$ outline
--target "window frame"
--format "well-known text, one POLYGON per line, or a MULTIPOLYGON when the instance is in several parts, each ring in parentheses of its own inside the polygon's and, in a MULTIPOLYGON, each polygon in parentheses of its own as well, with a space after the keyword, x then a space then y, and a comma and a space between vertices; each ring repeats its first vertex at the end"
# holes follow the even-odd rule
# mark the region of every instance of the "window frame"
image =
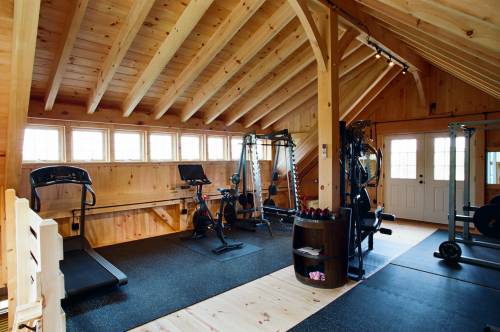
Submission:
POLYGON ((121 163, 130 163, 145 162, 147 161, 146 156, 146 135, 144 130, 123 129, 114 129, 111 136, 112 137, 111 148, 112 149, 111 154, 111 158, 112 162, 121 163), (141 142, 140 143, 140 159, 137 160, 133 159, 121 160, 116 158, 116 145, 115 134, 118 133, 138 133, 140 137, 141 142))
POLYGON ((176 132, 155 130, 153 131, 148 131, 146 137, 147 135, 147 153, 148 151, 147 161, 150 162, 154 163, 161 162, 173 162, 177 160, 177 134, 176 132), (151 145, 151 136, 153 135, 157 135, 170 136, 172 139, 171 146, 172 154, 172 158, 170 159, 152 159, 151 154, 152 156, 151 150, 152 146, 151 145))
POLYGON ((224 161, 228 159, 227 156, 228 149, 227 145, 228 139, 227 135, 213 135, 207 134, 206 137, 206 160, 209 161, 224 161), (208 142, 210 138, 222 138, 223 142, 223 149, 222 158, 218 159, 211 159, 210 156, 210 152, 208 146, 208 142))
POLYGON ((64 125, 58 125, 36 124, 27 124, 24 129, 23 136, 22 156, 21 160, 22 164, 40 164, 63 163, 67 162, 66 149, 66 129, 64 125), (24 160, 24 149, 26 130, 28 129, 57 129, 58 133, 58 142, 59 140, 58 152, 59 160, 24 160))
POLYGON ((193 162, 198 161, 206 161, 207 159, 205 155, 205 148, 204 150, 205 142, 205 138, 204 140, 205 135, 201 134, 194 133, 188 132, 182 132, 180 133, 179 134, 178 147, 179 153, 178 157, 178 161, 184 161, 188 162, 193 161, 193 162), (198 137, 199 139, 199 158, 197 159, 183 159, 182 154, 182 137, 185 137, 183 136, 190 137, 198 137))
POLYGON ((69 143, 71 148, 68 152, 68 159, 73 163, 105 163, 110 161, 110 144, 109 134, 110 130, 108 128, 90 127, 70 127, 70 133, 69 137, 70 143, 69 143), (74 158, 74 152, 75 146, 73 138, 73 133, 78 130, 87 131, 103 132, 103 152, 104 160, 80 160, 74 158))

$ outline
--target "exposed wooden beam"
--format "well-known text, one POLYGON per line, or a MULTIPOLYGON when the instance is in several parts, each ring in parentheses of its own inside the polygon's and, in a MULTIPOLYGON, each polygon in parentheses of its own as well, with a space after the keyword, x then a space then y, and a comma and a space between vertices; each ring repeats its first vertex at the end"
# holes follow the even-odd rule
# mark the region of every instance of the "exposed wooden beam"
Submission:
POLYGON ((419 99, 420 106, 425 109, 427 107, 426 88, 425 89, 426 84, 425 79, 426 81, 427 77, 424 77, 424 74, 417 71, 413 71, 412 73, 416 86, 419 99))
POLYGON ((87 113, 91 114, 94 113, 100 101, 119 66, 148 15, 155 1, 145 0, 134 0, 128 14, 118 34, 115 39, 111 48, 97 76, 96 84, 91 92, 87 102, 87 113))
POLYGON ((266 116, 260 121, 261 128, 265 129, 271 126, 276 122, 299 107, 307 102, 314 103, 316 102, 317 88, 317 83, 318 82, 314 81, 302 90, 284 103, 282 104, 266 116))
POLYGON ((246 93, 277 66, 298 49, 304 46, 307 38, 301 27, 298 27, 293 33, 288 35, 276 48, 265 57, 243 77, 239 81, 226 91, 222 97, 209 108, 206 110, 204 120, 207 125, 212 122, 244 94, 246 93))
POLYGON ((268 74, 268 79, 264 79, 262 83, 257 85, 248 93, 249 95, 242 103, 238 103, 235 108, 227 112, 226 120, 226 124, 229 125, 233 124, 273 93, 315 60, 314 56, 310 49, 305 47, 301 52, 297 53, 293 58, 280 65, 278 69, 272 73, 268 74))
POLYGON ((339 41, 335 55, 341 59, 343 56, 348 47, 359 34, 359 31, 354 28, 350 27, 344 33, 339 41))
MULTIPOLYGON (((307 68, 295 76, 286 84, 251 110, 244 118, 243 123, 245 127, 249 127, 271 112, 290 98, 301 91, 306 86, 317 78, 317 67, 310 65, 307 68)), ((373 51, 367 47, 363 46, 343 59, 339 68, 339 75, 341 78, 348 74, 356 68, 367 61, 366 60, 372 57, 373 51)), ((248 96, 249 99, 253 99, 253 96, 248 96)))
POLYGON ((54 120, 63 120, 79 122, 88 122, 118 125, 146 126, 178 129, 209 130, 221 132, 222 131, 228 132, 245 133, 249 131, 257 131, 262 132, 256 124, 249 129, 244 128, 242 124, 238 122, 229 127, 222 121, 217 120, 206 126, 201 118, 193 118, 186 122, 181 122, 179 115, 169 114, 165 114, 162 118, 157 120, 152 116, 152 112, 138 111, 133 112, 129 117, 122 117, 122 113, 121 109, 98 106, 97 112, 90 114, 85 112, 86 106, 56 102, 51 112, 44 112, 43 107, 43 102, 33 99, 29 103, 29 118, 36 118, 54 120))
POLYGON ((199 51, 176 79, 173 84, 160 99, 153 109, 155 118, 158 119, 172 106, 176 99, 184 93, 184 92, 214 58, 253 15, 259 8, 265 0, 241 0, 216 30, 205 45, 199 51))
POLYGON ((317 63, 312 63, 304 70, 299 73, 286 84, 279 89, 272 95, 267 98, 261 103, 250 111, 244 118, 243 125, 247 128, 253 125, 298 93, 311 83, 317 79, 317 63))
POLYGON ((327 54, 326 46, 324 41, 319 32, 315 22, 307 5, 306 0, 288 0, 291 7, 292 7, 301 23, 311 45, 312 49, 317 61, 319 68, 324 71, 326 70, 327 54))
POLYGON ((123 105, 123 116, 129 116, 133 111, 161 73, 165 67, 175 54, 182 44, 192 31, 214 0, 191 0, 165 39, 162 43, 134 86, 125 99, 123 105))
POLYGON ((359 6, 355 1, 349 0, 328 0, 330 1, 341 9, 342 9, 339 13, 342 17, 342 21, 348 25, 358 30, 360 33, 358 40, 366 44, 367 42, 367 34, 369 30, 370 37, 374 39, 394 54, 408 62, 411 70, 425 70, 425 61, 413 51, 404 43, 392 34, 391 32, 377 24, 373 18, 360 10, 359 6), (359 22, 363 22, 363 26, 359 26, 359 22))
POLYGON ((14 13, 12 25, 12 45, 10 87, 8 120, 7 125, 6 163, 5 172, 5 188, 17 190, 21 177, 21 169, 23 137, 29 106, 32 77, 36 45, 36 41, 40 8, 40 0, 16 0, 14 3, 14 13))
POLYGON ((66 66, 69 61, 70 55, 74 45, 78 32, 79 32, 81 23, 85 14, 88 3, 88 0, 79 0, 77 1, 70 1, 71 10, 69 15, 67 16, 63 36, 62 34, 58 49, 54 57, 53 66, 50 73, 48 87, 45 96, 45 110, 50 111, 52 108, 58 93, 59 88, 62 81, 66 66))
MULTIPOLYGON (((410 2, 402 0, 357 0, 364 5, 376 11, 381 12, 407 25, 414 27, 423 33, 437 38, 443 43, 448 44, 453 47, 460 45, 458 48, 467 48, 475 51, 476 54, 480 52, 500 60, 500 27, 489 20, 488 17, 493 16, 493 12, 485 12, 481 13, 481 17, 477 17, 469 13, 470 9, 466 11, 457 10, 451 6, 446 2, 442 2, 425 0, 413 0, 410 2)), ((492 2, 490 10, 497 11, 500 9, 499 5, 494 6, 492 2)), ((475 3, 468 6, 474 7, 475 3)))
POLYGON ((204 84, 186 104, 181 112, 181 117, 182 121, 187 121, 241 69, 272 39, 295 17, 289 5, 285 2, 247 41, 243 46, 239 48, 233 56, 225 63, 221 67, 211 78, 208 82, 204 84))
POLYGON ((363 97, 359 99, 348 113, 341 115, 341 119, 349 123, 355 120, 361 113, 381 92, 399 75, 401 71, 401 67, 394 66, 380 79, 377 80, 377 81, 363 97))
POLYGON ((374 60, 374 65, 364 71, 359 71, 357 76, 348 81, 343 81, 340 90, 342 97, 340 101, 340 116, 350 113, 349 112, 362 97, 367 94, 370 89, 378 79, 381 79, 386 72, 390 69, 385 61, 382 62, 374 60))

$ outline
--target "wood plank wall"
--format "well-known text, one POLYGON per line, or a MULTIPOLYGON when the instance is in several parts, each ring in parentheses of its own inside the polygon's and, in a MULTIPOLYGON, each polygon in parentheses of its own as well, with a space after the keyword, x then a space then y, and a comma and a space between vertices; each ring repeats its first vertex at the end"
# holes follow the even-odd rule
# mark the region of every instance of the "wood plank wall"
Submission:
MULTIPOLYGON (((369 119, 376 123, 370 134, 379 146, 383 145, 384 136, 396 133, 410 133, 447 131, 447 123, 454 121, 481 119, 491 119, 500 117, 500 100, 490 96, 460 80, 430 65, 429 75, 426 79, 427 85, 427 108, 420 104, 415 83, 411 75, 400 75, 378 96, 374 100, 356 119, 369 119)), ((299 108, 276 124, 275 128, 291 128, 295 131, 300 132, 309 130, 316 113, 316 109, 299 108)), ((486 133, 482 146, 491 151, 500 151, 500 131, 491 131, 486 133)), ((484 188, 476 188, 478 192, 485 191, 485 200, 500 190, 494 186, 488 186, 484 188)), ((307 179, 308 190, 317 192, 317 182, 306 173, 303 178, 307 179)), ((310 168, 311 176, 316 172, 315 168, 310 168)), ((477 157, 484 159, 484 152, 477 157)), ((378 197, 383 198, 381 190, 378 197)))
MULTIPOLYGON (((5 202, 4 198, 5 186, 5 174, 7 127, 9 106, 10 84, 11 58, 12 19, 13 17, 13 0, 4 0, 0 2, 0 71, 2 74, 2 78, 0 81, 0 128, 2 128, 0 131, 0 248, 5 248, 5 202)), ((6 282, 6 271, 5 250, 0 249, 0 287, 5 286, 6 282)))

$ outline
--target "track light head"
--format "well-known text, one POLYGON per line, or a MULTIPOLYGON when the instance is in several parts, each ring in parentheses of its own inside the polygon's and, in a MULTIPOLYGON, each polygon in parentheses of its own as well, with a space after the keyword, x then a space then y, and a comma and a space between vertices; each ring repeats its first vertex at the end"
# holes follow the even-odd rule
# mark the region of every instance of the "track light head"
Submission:
POLYGON ((389 59, 387 61, 389 66, 392 67, 394 64, 394 62, 391 56, 389 56, 389 59))
POLYGON ((408 68, 409 69, 407 65, 404 65, 403 68, 402 74, 404 75, 408 72, 408 68))
POLYGON ((377 52, 375 56, 376 59, 380 59, 381 58, 381 54, 382 50, 381 49, 377 47, 377 52))

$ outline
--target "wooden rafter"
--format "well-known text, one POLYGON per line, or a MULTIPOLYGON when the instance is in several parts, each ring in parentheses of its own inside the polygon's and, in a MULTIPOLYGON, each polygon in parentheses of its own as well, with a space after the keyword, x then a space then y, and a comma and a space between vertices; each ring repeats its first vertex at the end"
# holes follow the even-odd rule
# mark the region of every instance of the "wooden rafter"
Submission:
POLYGON ((223 64, 220 68, 211 78, 208 82, 204 84, 186 104, 181 112, 181 120, 187 121, 214 95, 245 65, 273 38, 293 19, 294 15, 289 5, 285 3, 276 10, 276 11, 248 40, 227 62, 223 64))
POLYGON ((88 3, 88 0, 71 1, 72 6, 70 15, 68 15, 64 29, 64 33, 61 39, 60 44, 54 58, 53 65, 49 79, 48 87, 45 96, 45 110, 50 111, 53 106, 59 90, 67 64, 77 36, 82 21, 85 14, 88 3))
POLYGON ((350 0, 328 0, 330 1, 341 9, 339 12, 342 17, 342 21, 349 26, 357 29, 360 33, 358 40, 366 44, 367 42, 367 34, 369 31, 369 36, 377 41, 394 54, 408 62, 411 70, 425 70, 426 66, 425 61, 392 33, 378 24, 371 16, 361 11, 358 4, 354 1, 350 0), (363 26, 359 26, 359 22, 362 22, 363 26))
MULTIPOLYGON (((244 118, 243 123, 245 127, 249 127, 257 122, 276 108, 282 104, 310 83, 317 78, 317 67, 309 65, 306 69, 301 72, 294 77, 286 84, 279 89, 277 91, 251 110, 244 118)), ((357 67, 368 61, 365 61, 373 56, 373 52, 370 48, 363 46, 343 59, 339 68, 339 75, 342 77, 348 74, 357 67)), ((248 96, 250 100, 254 96, 248 96)))
POLYGON ((129 116, 133 111, 161 73, 164 68, 174 55, 208 9, 214 0, 192 0, 186 7, 166 38, 162 43, 134 86, 128 94, 123 104, 123 116, 129 116))
POLYGON ((311 100, 315 103, 317 101, 316 97, 317 93, 317 83, 318 82, 314 81, 308 85, 297 94, 296 94, 278 107, 266 116, 260 121, 261 126, 262 130, 268 128, 276 122, 303 104, 311 100))
POLYGON ((311 45, 312 49, 317 61, 319 69, 325 72, 326 68, 327 56, 327 51, 325 43, 319 32, 315 22, 307 5, 306 0, 288 0, 291 7, 292 7, 301 23, 311 45))
POLYGON ((176 79, 171 87, 170 87, 155 106, 153 110, 155 119, 160 118, 172 106, 175 101, 189 86, 199 75, 213 59, 226 45, 239 30, 252 16, 258 9, 262 5, 265 0, 241 0, 234 9, 226 18, 213 34, 208 41, 191 60, 190 62, 176 79))
POLYGON ((348 113, 341 115, 341 119, 349 123, 355 120, 358 116, 389 84, 399 75, 401 71, 401 67, 393 66, 384 76, 377 80, 375 84, 373 84, 367 93, 363 97, 358 99, 355 104, 348 113))
POLYGON ((96 84, 89 96, 87 104, 87 113, 91 114, 94 113, 100 101, 119 66, 125 56, 137 33, 138 33, 153 5, 155 1, 145 0, 135 0, 111 48, 109 53, 103 63, 102 67, 97 76, 96 84))
POLYGON ((270 74, 268 79, 264 79, 262 83, 257 85, 249 92, 249 96, 245 99, 243 103, 239 103, 235 108, 229 111, 226 117, 226 125, 230 125, 234 123, 269 96, 277 90, 293 77, 314 61, 316 59, 309 48, 305 47, 302 51, 296 54, 290 61, 286 61, 275 71, 270 74))
POLYGON ((250 90, 253 86, 263 78, 283 61, 298 49, 303 46, 307 39, 303 31, 300 27, 291 34, 286 37, 276 48, 260 61, 258 65, 253 68, 233 86, 216 102, 206 111, 204 119, 205 123, 208 124, 212 122, 244 94, 250 90))
POLYGON ((337 57, 342 58, 348 47, 359 34, 359 31, 351 27, 344 32, 344 33, 339 41, 337 49, 335 53, 337 57))
POLYGON ((410 2, 402 0, 357 0, 365 6, 379 12, 384 13, 392 18, 417 29, 424 34, 437 38, 443 43, 455 47, 469 49, 477 56, 487 55, 500 60, 500 27, 491 21, 494 13, 500 9, 496 1, 482 1, 484 6, 476 15, 471 15, 471 9, 461 10, 449 5, 456 1, 443 2, 424 0, 414 0, 410 2))
POLYGON ((36 44, 37 33, 40 7, 40 0, 16 0, 14 3, 14 13, 12 25, 12 46, 9 106, 7 129, 6 159, 5 176, 5 188, 10 189, 17 189, 21 178, 21 160, 23 141, 23 135, 29 107, 31 86, 36 44))

